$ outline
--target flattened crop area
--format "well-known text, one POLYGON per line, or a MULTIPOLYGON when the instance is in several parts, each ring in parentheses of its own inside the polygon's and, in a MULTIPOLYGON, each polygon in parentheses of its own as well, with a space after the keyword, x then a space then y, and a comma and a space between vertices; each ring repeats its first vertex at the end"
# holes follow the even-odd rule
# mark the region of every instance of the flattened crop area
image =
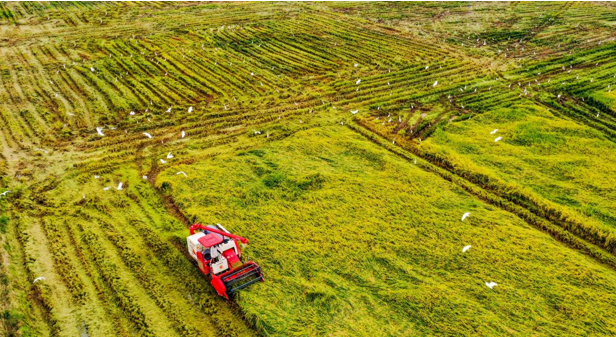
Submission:
POLYGON ((241 294, 238 304, 261 332, 274 335, 415 335, 432 334, 455 335, 489 335, 520 334, 573 335, 587 331, 608 335, 616 329, 610 313, 614 308, 614 272, 531 227, 511 214, 477 200, 458 187, 379 147, 346 128, 340 126, 312 129, 263 147, 196 162, 182 167, 189 177, 175 175, 175 170, 161 171, 156 184, 166 187, 187 216, 211 223, 225 223, 251 239, 250 255, 267 271, 267 281, 241 294), (494 281, 499 285, 492 290, 483 283, 494 281), (464 222, 460 219, 464 212, 472 212, 464 222), (461 252, 466 245, 472 246, 466 253, 461 252))

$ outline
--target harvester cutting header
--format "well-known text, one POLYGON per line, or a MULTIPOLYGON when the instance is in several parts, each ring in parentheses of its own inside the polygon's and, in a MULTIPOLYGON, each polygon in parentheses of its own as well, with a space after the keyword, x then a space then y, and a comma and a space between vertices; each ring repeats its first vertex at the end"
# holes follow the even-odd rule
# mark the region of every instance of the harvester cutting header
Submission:
POLYGON ((252 261, 244 263, 241 260, 241 255, 240 242, 243 246, 248 243, 247 239, 237 235, 232 234, 219 224, 215 226, 210 225, 206 226, 197 223, 190 227, 190 236, 187 237, 187 246, 189 254, 197 261, 199 268, 204 274, 211 276, 211 283, 219 295, 227 299, 239 290, 245 288, 254 283, 264 280, 263 274, 259 265, 252 261))

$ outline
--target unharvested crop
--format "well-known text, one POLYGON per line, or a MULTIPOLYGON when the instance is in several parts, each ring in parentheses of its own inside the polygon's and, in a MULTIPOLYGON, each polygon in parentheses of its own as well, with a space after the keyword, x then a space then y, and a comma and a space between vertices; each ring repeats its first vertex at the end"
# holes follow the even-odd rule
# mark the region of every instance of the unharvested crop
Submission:
POLYGON ((0 336, 213 336, 586 335, 615 335, 616 208, 615 153, 616 132, 614 6, 608 3, 351 3, 173 3, 11 2, 0 5, 0 336), (194 222, 219 223, 251 241, 245 252, 262 266, 266 281, 241 291, 233 303, 218 298, 185 250, 187 227, 194 222))

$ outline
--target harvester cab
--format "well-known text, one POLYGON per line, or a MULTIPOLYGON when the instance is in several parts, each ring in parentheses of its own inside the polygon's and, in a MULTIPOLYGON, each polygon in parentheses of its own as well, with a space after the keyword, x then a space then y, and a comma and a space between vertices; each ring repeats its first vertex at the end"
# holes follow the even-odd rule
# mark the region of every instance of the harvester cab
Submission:
POLYGON ((259 265, 252 261, 243 263, 241 259, 242 253, 239 245, 245 246, 249 241, 245 238, 232 234, 219 224, 215 226, 205 226, 197 223, 190 227, 190 236, 187 237, 187 246, 189 254, 197 261, 199 268, 206 276, 210 276, 211 283, 219 295, 228 299, 236 292, 254 283, 265 280, 259 265))

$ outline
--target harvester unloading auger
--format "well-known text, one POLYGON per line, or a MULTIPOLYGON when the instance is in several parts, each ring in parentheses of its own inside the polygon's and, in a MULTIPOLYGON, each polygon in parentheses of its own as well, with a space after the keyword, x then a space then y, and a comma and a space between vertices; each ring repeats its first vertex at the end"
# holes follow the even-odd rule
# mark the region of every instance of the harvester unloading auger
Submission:
POLYGON ((244 245, 248 243, 248 239, 232 234, 220 225, 212 226, 213 225, 205 226, 198 223, 190 227, 190 234, 187 238, 188 253, 198 262, 199 269, 206 275, 211 277, 211 283, 219 295, 228 299, 236 292, 254 283, 265 280, 259 265, 252 261, 244 263, 241 260, 241 252, 239 242, 244 245))

